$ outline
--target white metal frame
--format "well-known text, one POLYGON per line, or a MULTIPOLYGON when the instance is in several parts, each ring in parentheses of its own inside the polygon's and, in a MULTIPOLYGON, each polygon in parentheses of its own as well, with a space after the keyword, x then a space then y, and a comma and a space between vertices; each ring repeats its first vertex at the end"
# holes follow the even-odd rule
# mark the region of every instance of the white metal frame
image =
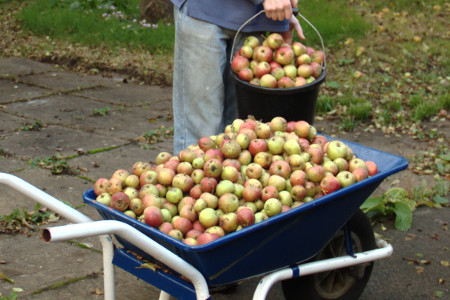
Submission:
MULTIPOLYGON (((99 236, 103 249, 104 285, 105 300, 115 300, 114 271, 112 261, 114 252, 110 234, 115 234, 127 240, 179 273, 191 280, 195 288, 197 300, 210 299, 209 290, 205 278, 198 270, 175 254, 162 246, 130 225, 119 221, 111 220, 94 221, 81 213, 23 180, 13 175, 0 172, 0 182, 9 186, 26 195, 76 224, 72 224, 48 228, 43 231, 43 239, 48 242, 53 241, 60 241, 93 236, 99 236)), ((300 264, 295 267, 285 268, 268 274, 261 279, 253 295, 254 300, 264 300, 273 284, 280 281, 360 264, 370 262, 390 256, 394 250, 390 244, 378 238, 377 243, 378 249, 357 253, 353 256, 348 255, 312 262, 300 264)), ((171 295, 162 290, 159 300, 169 300, 171 295)))

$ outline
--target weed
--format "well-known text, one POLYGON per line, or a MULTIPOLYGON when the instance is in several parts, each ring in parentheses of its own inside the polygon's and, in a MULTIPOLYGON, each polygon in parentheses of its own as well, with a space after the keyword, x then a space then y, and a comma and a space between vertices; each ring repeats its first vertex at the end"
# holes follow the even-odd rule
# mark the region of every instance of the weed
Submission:
POLYGON ((110 110, 109 106, 104 108, 98 108, 94 109, 92 115, 95 116, 103 116, 107 115, 110 110))
POLYGON ((143 136, 139 137, 137 141, 142 142, 146 144, 153 144, 161 142, 165 139, 163 138, 173 137, 174 129, 173 127, 165 128, 167 127, 161 126, 160 128, 152 130, 150 130, 143 134, 143 136))
POLYGON ((399 230, 405 231, 409 229, 412 223, 413 212, 417 207, 426 205, 426 206, 439 208, 449 203, 447 197, 449 190, 448 182, 439 180, 436 185, 430 188, 425 180, 423 180, 422 185, 414 187, 414 189, 411 194, 406 190, 399 187, 391 188, 382 195, 378 197, 369 197, 360 207, 372 221, 381 221, 388 219, 395 218, 395 228, 399 230))
POLYGON ((356 119, 359 120, 365 120, 369 119, 371 112, 372 106, 369 101, 366 101, 352 105, 348 108, 348 113, 356 119))
POLYGON ((332 110, 333 110, 335 105, 333 97, 329 96, 330 95, 326 95, 324 96, 320 96, 317 101, 316 105, 316 109, 317 113, 326 113, 332 110))
POLYGON ((56 154, 50 157, 41 158, 37 158, 33 159, 28 162, 31 166, 32 168, 37 167, 38 167, 51 170, 52 175, 53 174, 62 174, 77 175, 80 171, 76 168, 70 167, 65 159, 58 154, 56 154))
POLYGON ((357 124, 356 124, 354 116, 351 115, 341 116, 340 121, 341 121, 340 126, 343 130, 348 132, 353 130, 357 124))
POLYGON ((45 209, 41 209, 41 204, 37 203, 34 208, 33 212, 29 212, 25 209, 22 209, 22 212, 19 208, 14 209, 10 215, 0 215, 0 233, 5 233, 12 234, 28 232, 30 230, 35 231, 37 226, 41 224, 58 221, 59 217, 52 212, 45 209))
POLYGON ((22 126, 19 130, 20 131, 39 131, 43 128, 43 124, 41 122, 37 121, 32 124, 26 124, 22 126))
POLYGON ((437 102, 425 102, 421 104, 420 104, 413 109, 411 118, 413 121, 417 121, 422 120, 429 118, 439 112, 440 108, 437 102))
MULTIPOLYGON (((13 290, 12 290, 9 296, 2 296, 0 293, 0 300, 16 300, 17 298, 17 293, 13 290)), ((13 1, 11 0, 0 0, 0 3, 4 1, 13 1)))

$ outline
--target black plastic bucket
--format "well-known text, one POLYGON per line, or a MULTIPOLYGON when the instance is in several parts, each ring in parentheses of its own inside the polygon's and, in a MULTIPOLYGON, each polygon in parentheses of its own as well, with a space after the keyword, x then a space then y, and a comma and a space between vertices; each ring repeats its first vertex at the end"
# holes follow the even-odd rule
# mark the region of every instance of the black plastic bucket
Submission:
POLYGON ((324 69, 321 75, 314 81, 303 86, 283 89, 277 88, 266 88, 253 85, 240 79, 234 74, 233 75, 235 86, 238 111, 238 118, 245 119, 250 115, 254 116, 256 120, 261 120, 264 122, 268 122, 277 116, 283 117, 288 121, 295 121, 304 120, 313 125, 317 100, 320 85, 325 81, 326 73, 326 69, 324 69))

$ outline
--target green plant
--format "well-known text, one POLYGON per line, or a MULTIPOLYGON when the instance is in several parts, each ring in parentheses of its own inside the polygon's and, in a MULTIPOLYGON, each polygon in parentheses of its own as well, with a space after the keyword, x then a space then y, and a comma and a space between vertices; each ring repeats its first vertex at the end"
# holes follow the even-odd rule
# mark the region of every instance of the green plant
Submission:
POLYGON ((328 95, 324 95, 319 97, 316 104, 316 112, 319 113, 326 113, 333 110, 335 105, 333 97, 332 97, 328 95))
POLYGON ((37 226, 44 223, 55 222, 59 220, 59 217, 54 213, 45 209, 41 209, 41 204, 37 203, 34 208, 33 212, 28 212, 26 209, 22 209, 22 212, 19 208, 14 209, 10 215, 0 215, 0 233, 16 233, 25 232, 28 230, 36 230, 37 226))
MULTIPOLYGON (((0 293, 0 300, 16 300, 17 298, 17 293, 13 290, 12 290, 9 296, 2 296, 0 293)), ((6 1, 4 0, 0 0, 1 1, 6 1)), ((5 0, 7 1, 9 0, 5 0)))
POLYGON ((23 125, 20 129, 20 131, 39 131, 43 128, 43 124, 41 122, 37 121, 33 123, 35 124, 27 124, 23 125))
POLYGON ((426 180, 422 180, 422 185, 414 187, 414 188, 411 194, 405 189, 400 187, 391 188, 379 197, 369 197, 360 207, 362 211, 366 213, 369 218, 373 221, 382 221, 394 218, 395 220, 395 228, 399 230, 406 231, 411 227, 413 215, 413 211, 418 207, 423 205, 440 208, 444 205, 448 204, 448 199, 444 198, 448 195, 449 187, 447 182, 439 180, 436 185, 430 188, 427 184, 426 180))
POLYGON ((110 110, 109 106, 104 108, 95 108, 93 111, 92 115, 95 116, 103 116, 107 115, 110 110))
POLYGON ((29 162, 32 168, 37 167, 38 167, 51 170, 52 175, 53 174, 67 174, 74 175, 78 174, 79 169, 71 167, 70 167, 65 159, 58 154, 54 155, 50 157, 40 158, 31 159, 29 162))
POLYGON ((174 132, 174 128, 172 127, 167 128, 163 126, 159 128, 150 130, 143 134, 143 136, 139 137, 137 141, 142 142, 146 144, 154 144, 159 142, 163 142, 164 138, 170 137, 173 137, 174 132))

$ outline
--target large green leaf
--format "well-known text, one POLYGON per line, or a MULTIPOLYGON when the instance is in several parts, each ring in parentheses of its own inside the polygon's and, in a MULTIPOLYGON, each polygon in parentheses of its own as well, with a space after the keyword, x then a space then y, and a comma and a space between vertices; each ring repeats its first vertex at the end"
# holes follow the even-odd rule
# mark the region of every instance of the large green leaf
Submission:
POLYGON ((404 231, 408 230, 411 226, 412 222, 412 216, 413 216, 411 208, 405 203, 403 202, 395 202, 394 206, 394 210, 396 215, 395 221, 395 225, 396 229, 403 231, 404 231))
POLYGON ((360 207, 360 209, 365 213, 372 212, 370 211, 375 212, 382 214, 385 214, 385 208, 384 201, 383 197, 369 197, 360 207))

